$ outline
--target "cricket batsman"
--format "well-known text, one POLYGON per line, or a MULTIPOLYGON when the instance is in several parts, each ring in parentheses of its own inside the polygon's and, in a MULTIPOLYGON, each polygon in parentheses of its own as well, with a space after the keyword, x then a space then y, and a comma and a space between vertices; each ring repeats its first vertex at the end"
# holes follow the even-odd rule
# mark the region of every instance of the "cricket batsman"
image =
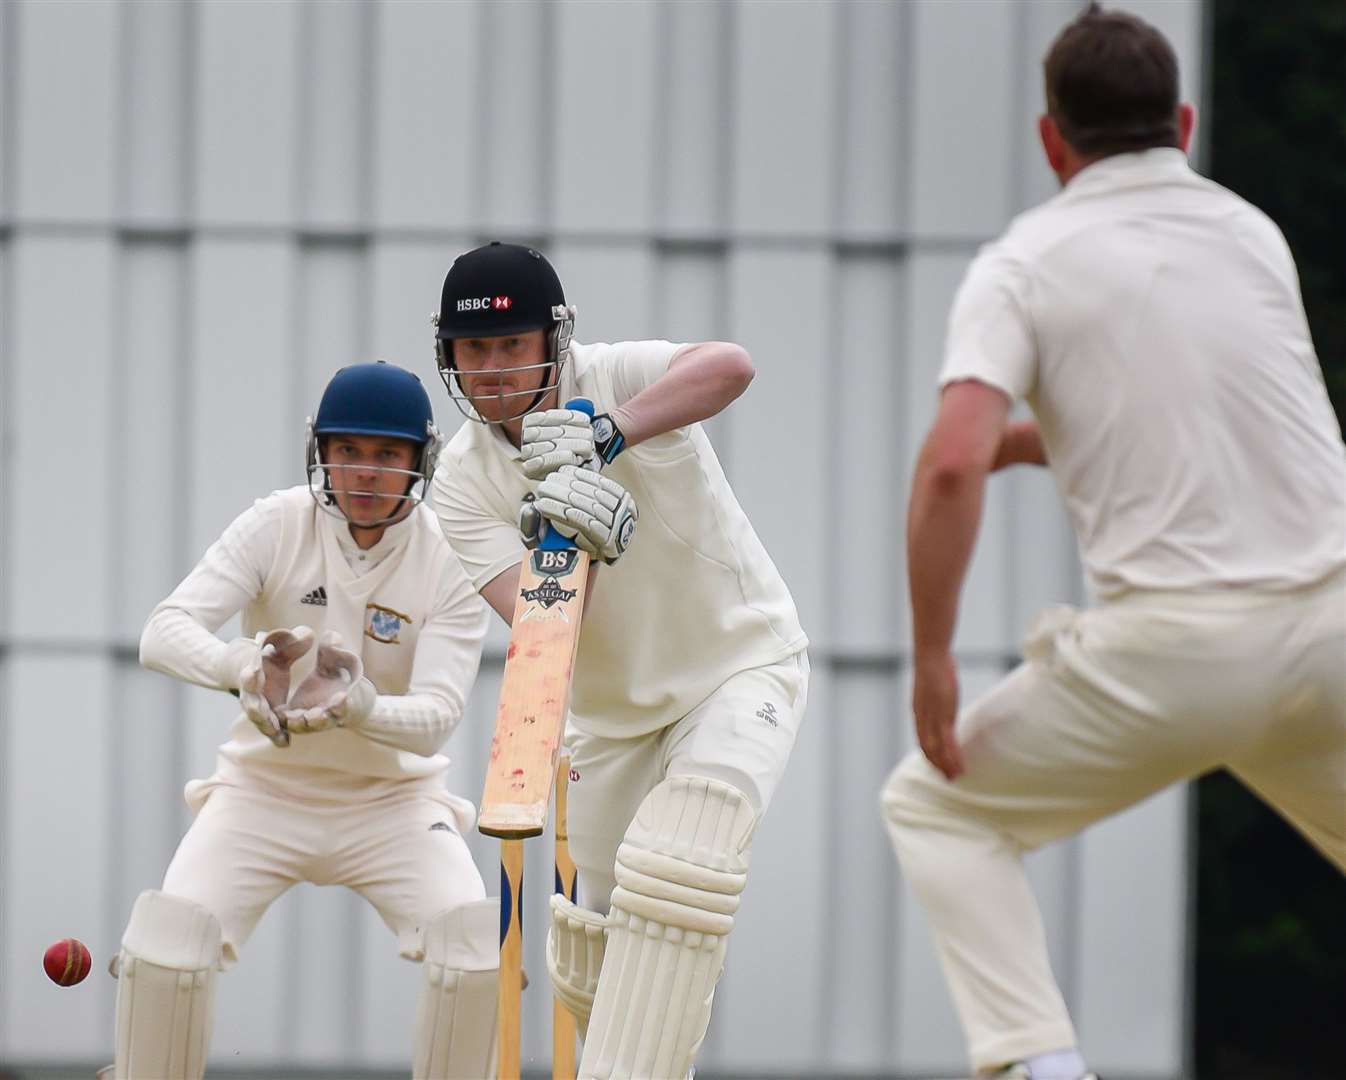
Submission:
POLYGON ((1224 767, 1268 802, 1339 868, 1346 869, 1346 455, 1306 325, 1293 258, 1277 226, 1254 207, 1192 171, 1186 157, 1195 112, 1179 102, 1177 57, 1163 35, 1138 17, 1092 6, 1063 30, 1045 58, 1046 114, 1038 121, 1042 146, 1064 190, 1018 219, 972 261, 950 315, 938 413, 915 468, 907 526, 914 651, 913 707, 919 746, 893 771, 883 795, 883 812, 903 871, 926 910, 978 1075, 1017 1080, 1077 1080, 1091 1076, 1049 963, 1042 922, 1021 863, 1022 854, 1127 808, 1169 785, 1224 767), (1021 666, 962 710, 952 645, 962 582, 973 550, 988 472, 1017 462, 1049 466, 1071 517, 1097 607, 1047 610, 1029 631, 1021 666), (1026 399, 1035 419, 1009 423, 1011 404, 1026 399))
POLYGON ((748 870, 751 839, 785 769, 804 711, 808 678, 807 643, 789 593, 731 490, 700 422, 717 414, 744 392, 755 371, 744 349, 729 343, 672 344, 661 340, 585 345, 572 340, 574 313, 548 260, 530 248, 494 242, 459 256, 445 277, 436 340, 439 369, 450 396, 469 419, 447 446, 433 485, 433 503, 444 533, 482 597, 508 622, 513 617, 522 557, 546 523, 572 536, 595 560, 571 687, 569 835, 584 907, 553 897, 547 961, 557 995, 587 1028, 578 1075, 584 1078, 679 1078, 687 1076, 708 1027, 712 997, 748 870), (575 396, 592 400, 597 416, 560 407, 575 396))
POLYGON ((143 892, 134 903, 118 960, 115 1076, 121 1080, 202 1078, 208 1053, 216 972, 230 967, 267 908, 296 882, 348 886, 370 902, 396 936, 402 957, 422 961, 423 985, 414 1033, 414 1077, 476 1080, 494 1073, 498 901, 489 899, 462 835, 474 825, 474 806, 443 787, 448 759, 439 751, 459 721, 479 663, 486 613, 423 500, 440 447, 429 398, 416 376, 391 364, 367 363, 341 369, 329 382, 307 433, 307 484, 274 493, 240 514, 149 618, 139 646, 143 665, 194 684, 238 694, 240 709, 212 776, 188 783, 185 797, 195 816, 168 868, 161 889, 143 892), (241 609, 243 637, 225 642, 215 632, 241 609))

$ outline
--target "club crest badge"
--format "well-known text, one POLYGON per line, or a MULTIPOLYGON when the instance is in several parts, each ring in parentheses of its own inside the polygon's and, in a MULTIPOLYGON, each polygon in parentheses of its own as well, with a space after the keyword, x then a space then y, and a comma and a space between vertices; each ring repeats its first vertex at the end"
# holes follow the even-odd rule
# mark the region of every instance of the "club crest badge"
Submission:
POLYGON ((400 644, 400 630, 412 622, 411 617, 386 607, 375 604, 367 604, 365 612, 364 635, 383 644, 400 644))

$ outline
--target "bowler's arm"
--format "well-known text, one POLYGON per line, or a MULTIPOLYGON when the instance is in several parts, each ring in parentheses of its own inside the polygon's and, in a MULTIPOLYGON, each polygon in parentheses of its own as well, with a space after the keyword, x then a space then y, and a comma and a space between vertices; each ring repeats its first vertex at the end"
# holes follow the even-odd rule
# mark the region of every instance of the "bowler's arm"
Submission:
POLYGON ((908 517, 908 565, 913 622, 913 643, 918 657, 923 653, 946 655, 952 646, 961 589, 972 556, 979 527, 987 475, 995 468, 1005 442, 1010 401, 1004 392, 978 381, 959 381, 944 388, 937 417, 921 451, 913 477, 908 517))
POLYGON ((1038 422, 1030 420, 1006 424, 995 458, 991 466, 991 471, 997 471, 1016 464, 1047 466, 1047 458, 1038 422))

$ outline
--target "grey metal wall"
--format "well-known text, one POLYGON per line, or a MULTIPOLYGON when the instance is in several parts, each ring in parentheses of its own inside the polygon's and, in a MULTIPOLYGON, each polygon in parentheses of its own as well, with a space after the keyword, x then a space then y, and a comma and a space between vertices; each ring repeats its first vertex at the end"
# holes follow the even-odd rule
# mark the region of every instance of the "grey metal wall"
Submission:
MULTIPOLYGON (((336 366, 383 355, 434 381, 427 320, 452 255, 487 236, 529 240, 549 251, 580 310, 580 339, 729 337, 748 346, 761 371, 748 396, 711 427, 742 500, 793 589, 814 645, 810 715, 787 780, 762 829, 703 1064, 710 1068, 778 1073, 955 1073, 962 1046, 922 918, 900 880, 876 814, 876 790, 909 741, 902 527, 909 465, 931 414, 947 304, 975 247, 1053 187, 1033 145, 1040 56, 1077 2, 745 2, 741 3, 49 2, 0 4, 0 636, 0 958, 0 1060, 109 1061, 114 983, 102 973, 137 892, 156 885, 186 824, 181 784, 210 770, 232 702, 139 670, 133 653, 144 616, 251 497, 300 480, 302 420, 336 366), (40 973, 43 946, 68 934, 89 942, 98 966, 85 985, 61 991, 40 973)), ((1174 791, 1030 861, 1062 977, 1089 1057, 1103 1071, 1171 1078, 1182 1068, 1185 1000, 1185 795, 1174 791)), ((302 887, 277 904, 222 985, 213 1059, 225 1065, 406 1066, 418 974, 377 919, 348 894, 302 887)), ((1081 595, 1073 544, 1047 478, 1025 474, 996 479, 958 641, 968 695, 999 676, 1035 608, 1081 595)), ((498 683, 500 632, 453 751, 455 788, 476 797, 498 683)), ((530 844, 528 1055, 544 1061, 546 1000, 540 951, 549 854, 530 844)), ((1199 3, 1133 2, 1173 37, 1191 96, 1201 84, 1199 3)), ((482 871, 495 882, 494 851, 476 843, 482 871)), ((453 428, 457 414, 437 396, 440 423, 453 428)))

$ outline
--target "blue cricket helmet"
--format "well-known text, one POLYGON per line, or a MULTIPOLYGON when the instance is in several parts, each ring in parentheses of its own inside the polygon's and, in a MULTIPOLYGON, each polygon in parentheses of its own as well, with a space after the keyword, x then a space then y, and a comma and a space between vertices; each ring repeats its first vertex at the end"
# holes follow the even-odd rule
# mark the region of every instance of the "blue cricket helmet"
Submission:
POLYGON ((306 464, 310 491, 320 507, 344 519, 331 492, 329 470, 346 467, 322 462, 320 438, 340 434, 404 438, 421 448, 414 470, 389 470, 380 466, 377 471, 396 471, 407 476, 407 487, 401 508, 387 519, 364 524, 386 524, 402 518, 410 507, 425 499, 443 441, 434 422, 431 400, 416 374, 384 361, 352 365, 339 370, 325 388, 316 414, 307 424, 306 464))
POLYGON ((434 418, 430 399, 419 379, 411 372, 383 361, 353 365, 340 369, 333 377, 323 393, 313 424, 314 434, 321 435, 340 433, 399 437, 424 445, 434 428, 434 418))

